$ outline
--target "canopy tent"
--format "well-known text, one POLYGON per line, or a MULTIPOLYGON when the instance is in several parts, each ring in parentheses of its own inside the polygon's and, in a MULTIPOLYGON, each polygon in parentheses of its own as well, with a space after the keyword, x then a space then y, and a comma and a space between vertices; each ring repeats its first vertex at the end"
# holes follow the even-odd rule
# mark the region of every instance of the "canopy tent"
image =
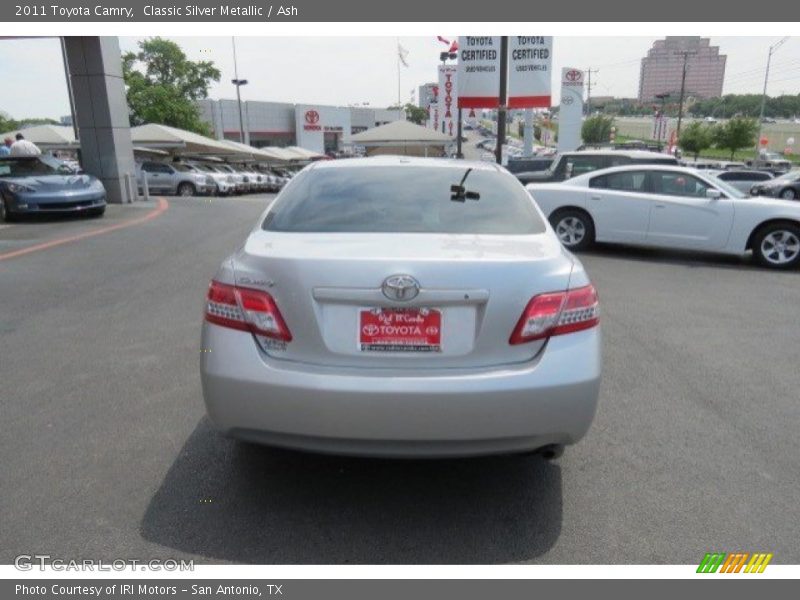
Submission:
POLYGON ((288 162, 296 159, 291 158, 284 153, 274 152, 270 147, 257 148, 238 142, 225 139, 224 143, 234 150, 237 154, 248 158, 258 162, 288 162))
POLYGON ((192 132, 158 124, 146 124, 131 128, 131 138, 134 145, 174 150, 178 150, 185 153, 202 154, 229 155, 238 153, 225 142, 212 139, 192 132))
POLYGON ((383 154, 399 154, 419 156, 445 156, 447 147, 455 142, 455 138, 425 127, 403 120, 399 120, 358 133, 351 137, 351 144, 365 146, 368 155, 383 154))
POLYGON ((288 151, 297 155, 299 160, 312 160, 322 158, 326 155, 320 153, 305 149, 301 147, 297 146, 290 146, 283 149, 288 151))
POLYGON ((290 162, 294 161, 309 160, 304 156, 287 148, 281 147, 272 146, 261 148, 261 150, 267 151, 279 158, 279 160, 290 162))
POLYGON ((78 144, 72 127, 56 125, 45 124, 12 131, 0 134, 0 144, 6 137, 14 139, 17 133, 21 133, 24 137, 44 150, 71 149, 77 148, 78 144))

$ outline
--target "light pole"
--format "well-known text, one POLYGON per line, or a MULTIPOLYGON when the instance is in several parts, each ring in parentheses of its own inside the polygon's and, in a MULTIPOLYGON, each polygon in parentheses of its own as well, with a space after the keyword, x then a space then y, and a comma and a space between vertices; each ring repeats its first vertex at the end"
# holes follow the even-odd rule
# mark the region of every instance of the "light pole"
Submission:
POLYGON ((240 142, 245 144, 244 129, 242 111, 242 107, 240 91, 241 86, 249 84, 247 79, 239 79, 238 74, 238 68, 236 54, 236 50, 235 37, 232 36, 233 56, 234 60, 235 78, 230 81, 236 86, 240 132, 240 142))
POLYGON ((759 159, 760 144, 764 115, 766 97, 771 57, 773 53, 785 43, 788 38, 788 35, 777 42, 777 43, 769 47, 767 64, 766 67, 763 91, 758 124, 758 133, 755 144, 755 159, 759 159))

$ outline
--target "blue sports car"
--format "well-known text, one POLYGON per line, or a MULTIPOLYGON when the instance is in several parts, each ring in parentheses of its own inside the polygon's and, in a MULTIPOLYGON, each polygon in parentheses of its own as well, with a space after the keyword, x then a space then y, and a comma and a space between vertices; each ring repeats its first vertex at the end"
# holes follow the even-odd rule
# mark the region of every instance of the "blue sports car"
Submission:
POLYGON ((17 216, 25 214, 78 213, 88 216, 100 216, 104 213, 106 205, 106 192, 102 183, 93 176, 82 174, 75 174, 67 165, 50 156, 15 157, 0 157, 0 221, 11 221, 17 216))

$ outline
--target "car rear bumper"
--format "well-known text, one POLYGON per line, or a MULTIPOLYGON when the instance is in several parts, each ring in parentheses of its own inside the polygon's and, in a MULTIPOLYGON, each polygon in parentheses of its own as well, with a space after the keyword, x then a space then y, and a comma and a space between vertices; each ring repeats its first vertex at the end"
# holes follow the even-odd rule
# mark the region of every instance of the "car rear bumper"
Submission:
POLYGON ((444 369, 429 373, 367 369, 333 369, 270 359, 258 351, 250 334, 204 323, 201 365, 202 384, 207 412, 212 422, 228 436, 271 445, 322 452, 373 456, 426 457, 463 456, 530 451, 551 444, 572 444, 582 439, 595 415, 601 373, 600 336, 598 328, 550 339, 538 357, 529 363, 479 370, 444 369))

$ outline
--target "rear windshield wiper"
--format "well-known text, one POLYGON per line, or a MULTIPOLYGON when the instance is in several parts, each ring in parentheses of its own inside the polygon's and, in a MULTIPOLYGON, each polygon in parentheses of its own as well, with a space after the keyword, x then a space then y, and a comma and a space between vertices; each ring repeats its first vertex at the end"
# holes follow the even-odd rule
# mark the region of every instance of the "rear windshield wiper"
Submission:
POLYGON ((477 192, 469 191, 465 188, 464 184, 467 178, 473 169, 469 167, 459 183, 450 187, 451 195, 451 201, 465 202, 467 199, 472 200, 479 200, 481 195, 477 192))

